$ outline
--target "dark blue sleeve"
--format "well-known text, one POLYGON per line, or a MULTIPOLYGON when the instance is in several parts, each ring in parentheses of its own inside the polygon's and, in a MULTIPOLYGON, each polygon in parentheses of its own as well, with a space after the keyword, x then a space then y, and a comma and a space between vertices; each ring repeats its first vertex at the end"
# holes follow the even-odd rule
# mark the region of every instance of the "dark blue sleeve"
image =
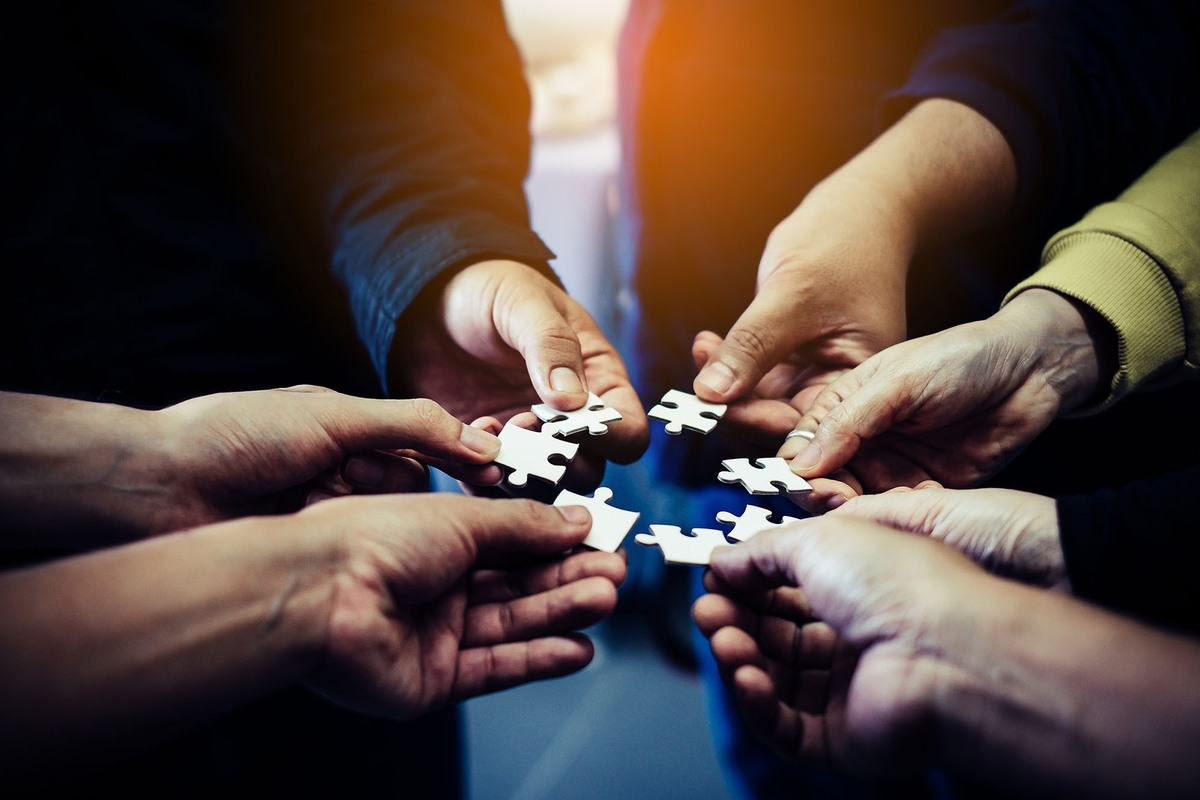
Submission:
POLYGON ((1200 630, 1200 581, 1195 577, 1200 549, 1200 519, 1195 501, 1200 494, 1200 466, 1167 474, 1153 480, 1134 482, 1116 490, 1106 489, 1091 494, 1061 497, 1057 501, 1061 544, 1070 581, 1076 596, 1164 625, 1195 631, 1200 630))
POLYGON ((1113 198, 1157 159, 1200 125, 1200 4, 1190 0, 1143 2, 1107 0, 1025 0, 989 24, 949 29, 936 37, 915 66, 906 85, 884 102, 883 123, 891 123, 922 98, 950 98, 975 108, 1001 130, 1015 153, 1019 184, 1012 223, 1032 227, 1041 238, 1078 219, 1091 206, 1113 198))
POLYGON ((505 258, 526 263, 554 278, 546 262, 554 255, 531 231, 523 183, 529 165, 529 96, 518 51, 508 35, 500 0, 346 0, 312 0, 291 5, 289 22, 280 28, 289 101, 284 106, 293 164, 304 175, 311 216, 322 229, 329 266, 346 289, 357 330, 383 382, 399 316, 430 281, 448 270, 487 258, 505 258))

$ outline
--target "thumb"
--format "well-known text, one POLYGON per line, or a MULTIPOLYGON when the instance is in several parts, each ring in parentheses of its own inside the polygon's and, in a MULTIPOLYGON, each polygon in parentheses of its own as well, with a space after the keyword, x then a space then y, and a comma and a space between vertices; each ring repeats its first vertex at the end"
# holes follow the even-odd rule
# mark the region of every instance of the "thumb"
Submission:
POLYGON ((796 315, 794 305, 787 293, 771 291, 766 286, 742 314, 717 348, 708 357, 693 384, 693 390, 698 397, 709 402, 729 403, 746 395, 768 371, 781 361, 795 347, 796 315))
POLYGON ((521 355, 525 362, 532 385, 542 401, 560 410, 578 409, 587 401, 588 389, 583 367, 583 359, 578 335, 566 318, 566 294, 530 269, 531 277, 545 285, 540 287, 532 286, 524 280, 510 290, 503 290, 498 294, 497 325, 500 336, 521 355))
POLYGON ((803 477, 816 477, 827 475, 847 464, 863 443, 887 431, 907 415, 912 396, 910 384, 904 380, 891 380, 880 374, 878 357, 873 357, 824 388, 797 424, 796 429, 814 433, 810 441, 800 436, 790 439, 780 449, 778 456, 791 459, 790 467, 803 477))

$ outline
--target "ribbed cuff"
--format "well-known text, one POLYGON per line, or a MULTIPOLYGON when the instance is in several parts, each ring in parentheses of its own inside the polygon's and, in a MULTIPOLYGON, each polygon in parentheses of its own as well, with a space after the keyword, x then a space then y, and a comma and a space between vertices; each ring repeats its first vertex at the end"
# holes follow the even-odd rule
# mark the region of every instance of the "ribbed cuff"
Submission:
POLYGON ((1076 299, 1092 308, 1112 325, 1118 338, 1118 368, 1106 398, 1073 411, 1072 417, 1090 414, 1101 410, 1132 391, 1144 382, 1180 361, 1186 354, 1185 325, 1175 290, 1167 276, 1155 260, 1136 246, 1118 236, 1100 231, 1068 229, 1051 240, 1043 255, 1043 268, 1011 290, 1004 303, 1026 289, 1045 288, 1076 299))

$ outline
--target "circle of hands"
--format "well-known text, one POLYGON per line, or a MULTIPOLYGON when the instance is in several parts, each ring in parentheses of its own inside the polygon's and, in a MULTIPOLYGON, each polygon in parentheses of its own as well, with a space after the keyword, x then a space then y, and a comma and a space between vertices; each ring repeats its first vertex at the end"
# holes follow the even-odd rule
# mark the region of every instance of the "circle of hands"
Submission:
MULTIPOLYGON (((567 552, 587 535, 589 516, 523 500, 489 501, 471 497, 348 499, 344 497, 426 490, 430 464, 478 488, 500 483, 495 430, 540 399, 564 410, 580 406, 590 390, 625 416, 609 436, 597 437, 574 480, 596 486, 605 460, 634 461, 648 443, 648 424, 619 357, 585 311, 536 270, 506 262, 485 262, 430 288, 401 323, 399 340, 411 343, 391 374, 421 400, 367 400, 312 387, 198 398, 156 413, 182 480, 165 487, 158 531, 249 514, 303 509, 296 522, 348 530, 326 643, 310 685, 348 705, 402 717, 450 701, 583 667, 592 655, 586 637, 569 632, 603 618, 613 608, 626 565, 621 555, 567 552)), ((1043 586, 1067 589, 1052 500, 1005 490, 953 491, 938 484, 968 485, 992 473, 1047 425, 1069 398, 1035 354, 1040 348, 1002 315, 865 355, 896 333, 820 326, 800 343, 738 333, 739 326, 773 319, 752 306, 725 339, 704 332, 696 340, 697 394, 732 402, 722 427, 743 442, 776 442, 792 428, 811 432, 813 440, 789 439, 778 452, 815 486, 807 505, 831 513, 796 525, 804 535, 764 534, 737 548, 719 549, 694 613, 751 727, 789 756, 888 773, 919 741, 928 701, 918 634, 948 615, 938 601, 955 581, 977 580, 978 565, 1043 586), (712 364, 737 366, 724 394, 712 391, 712 364), (935 574, 946 590, 933 596, 910 590, 935 574), (924 536, 898 537, 895 528, 924 536)))

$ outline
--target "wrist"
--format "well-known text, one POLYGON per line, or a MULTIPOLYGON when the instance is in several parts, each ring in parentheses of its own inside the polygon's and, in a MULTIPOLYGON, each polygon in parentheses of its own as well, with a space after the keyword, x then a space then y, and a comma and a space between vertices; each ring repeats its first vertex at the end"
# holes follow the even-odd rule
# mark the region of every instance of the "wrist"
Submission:
POLYGON ((1106 392, 1115 370, 1116 338, 1111 326, 1091 308, 1072 298, 1047 289, 1033 288, 1018 293, 992 319, 1016 326, 1018 338, 1030 341, 1029 357, 1033 368, 1054 391, 1059 399, 1058 415, 1070 411, 1106 392))

